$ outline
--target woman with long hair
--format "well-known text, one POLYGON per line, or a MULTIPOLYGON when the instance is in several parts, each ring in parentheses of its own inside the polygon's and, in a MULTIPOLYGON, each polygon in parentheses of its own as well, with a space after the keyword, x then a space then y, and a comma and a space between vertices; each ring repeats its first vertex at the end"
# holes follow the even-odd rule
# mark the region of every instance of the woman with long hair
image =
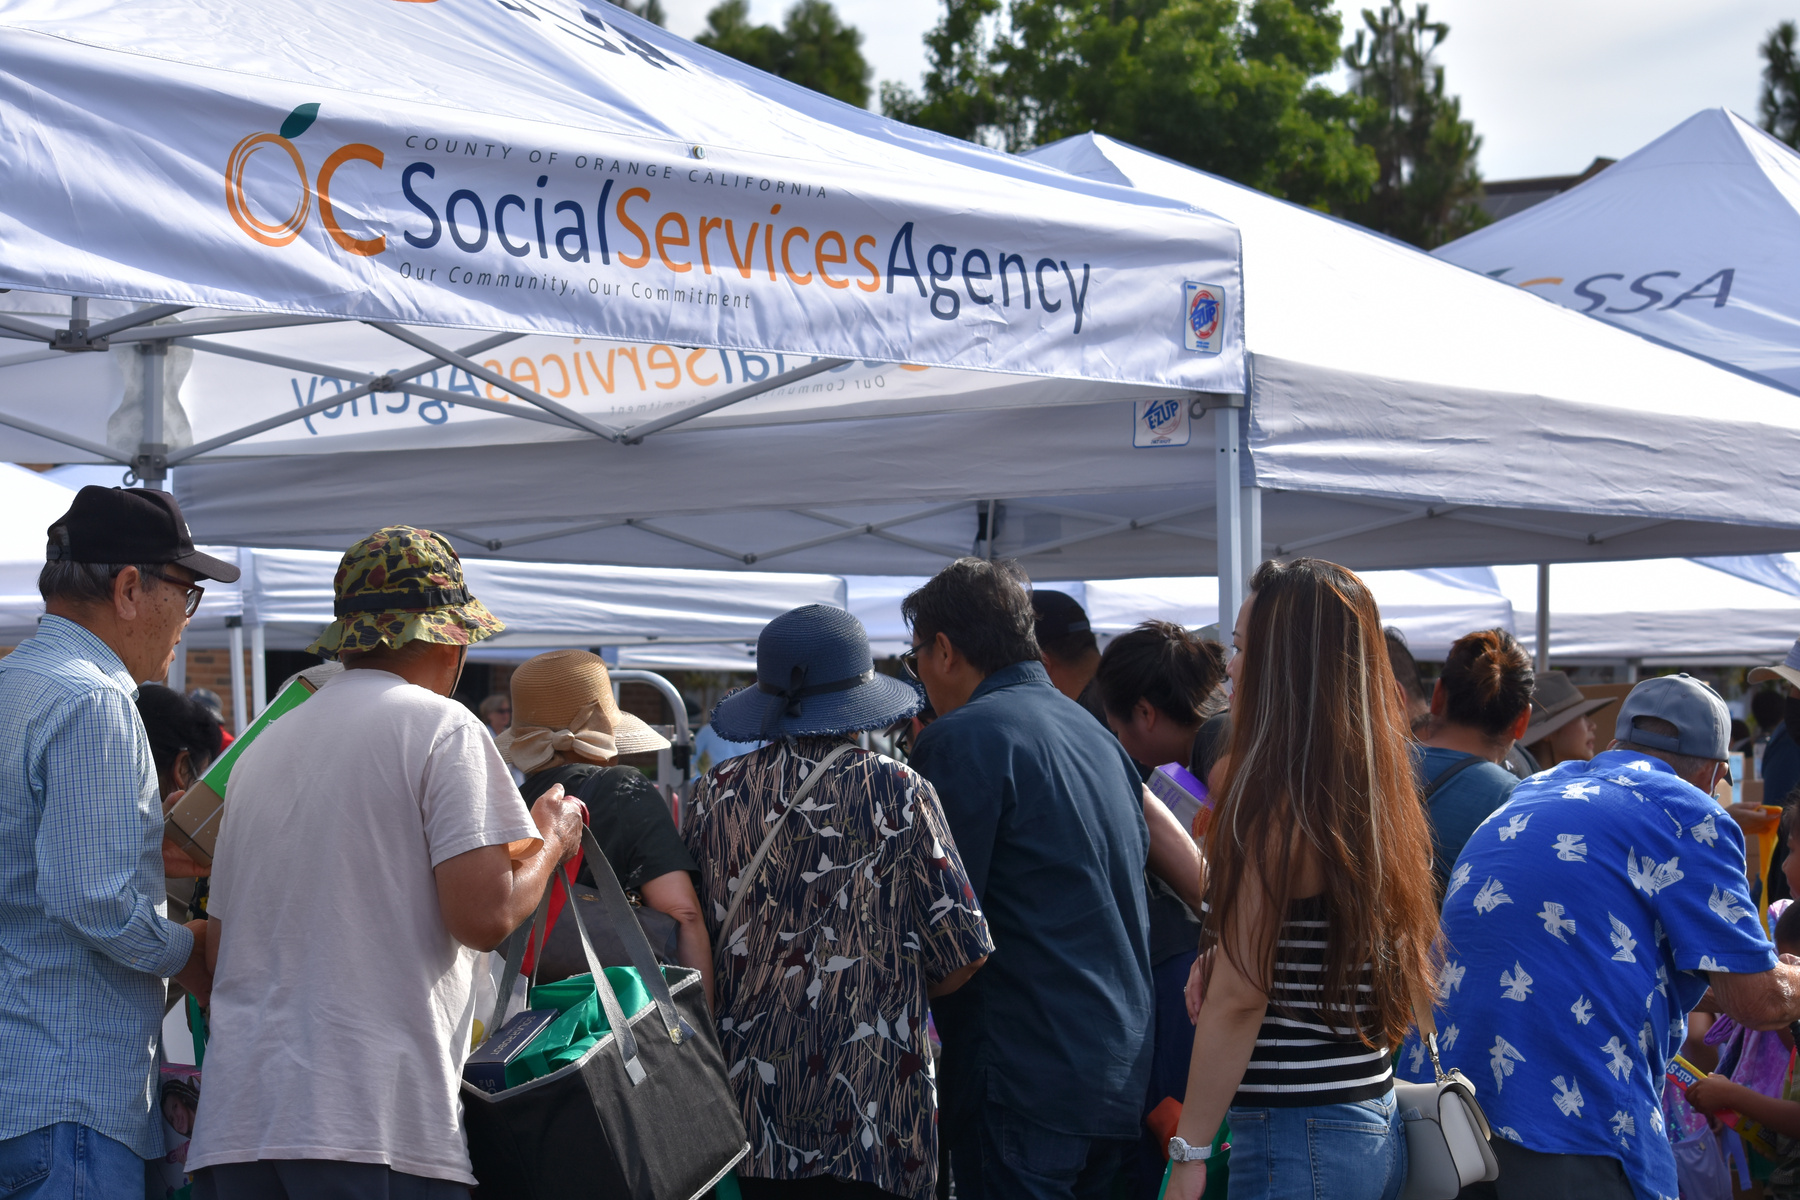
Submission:
POLYGON ((1184 1108, 1171 1149, 1170 1200, 1197 1200, 1206 1184, 1204 1154, 1230 1112, 1230 1198, 1329 1196, 1335 1200, 1393 1200, 1406 1177, 1405 1143, 1393 1091, 1390 1055, 1412 1022, 1410 997, 1429 994, 1437 924, 1429 831, 1413 779, 1405 706, 1392 673, 1376 604, 1358 576, 1329 562, 1263 563, 1236 620, 1229 673, 1234 686, 1229 775, 1209 835, 1204 980, 1184 1108))

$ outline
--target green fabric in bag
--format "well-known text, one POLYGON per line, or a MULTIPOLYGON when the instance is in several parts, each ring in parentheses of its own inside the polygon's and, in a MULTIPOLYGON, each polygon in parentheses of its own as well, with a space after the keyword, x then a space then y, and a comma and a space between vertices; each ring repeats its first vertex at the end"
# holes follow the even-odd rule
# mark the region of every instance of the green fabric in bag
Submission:
MULTIPOLYGON (((612 1028, 598 999, 592 974, 583 974, 531 989, 529 1005, 533 1009, 556 1009, 561 1015, 541 1032, 507 1068, 506 1083, 509 1088, 550 1074, 579 1059, 612 1028)), ((637 970, 627 967, 608 967, 604 970, 628 1019, 635 1016, 654 1003, 637 970)))

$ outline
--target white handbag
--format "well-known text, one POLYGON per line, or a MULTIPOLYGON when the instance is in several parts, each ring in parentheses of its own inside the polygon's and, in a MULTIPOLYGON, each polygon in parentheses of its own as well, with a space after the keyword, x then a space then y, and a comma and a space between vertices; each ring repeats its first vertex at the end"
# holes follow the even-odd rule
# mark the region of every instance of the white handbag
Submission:
POLYGON ((1454 1200, 1465 1185, 1496 1179, 1500 1171, 1490 1143, 1491 1129, 1475 1098, 1473 1084, 1459 1071, 1444 1072, 1438 1057, 1435 1024, 1431 1006, 1415 995, 1413 1008, 1420 1035, 1433 1063, 1435 1082, 1411 1083, 1396 1081, 1395 1094, 1407 1141, 1408 1170, 1401 1200, 1454 1200))

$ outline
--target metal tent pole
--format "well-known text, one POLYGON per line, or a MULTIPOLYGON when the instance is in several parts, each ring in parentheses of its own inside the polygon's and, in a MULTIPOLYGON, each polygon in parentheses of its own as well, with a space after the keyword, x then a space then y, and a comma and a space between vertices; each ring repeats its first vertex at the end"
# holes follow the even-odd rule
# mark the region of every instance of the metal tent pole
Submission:
POLYGON ((251 708, 254 715, 260 716, 267 705, 266 627, 258 621, 251 626, 251 708))
POLYGON ((232 698, 234 735, 241 735, 249 723, 248 704, 244 664, 244 644, 242 618, 233 616, 226 619, 230 642, 230 675, 232 698))
POLYGON ((138 453, 131 466, 143 485, 155 489, 165 489, 167 452, 163 424, 164 408, 163 389, 168 347, 168 341, 159 339, 140 343, 143 370, 142 427, 138 453))
POLYGON ((1549 670, 1550 606, 1550 564, 1541 562, 1538 566, 1535 670, 1541 673, 1549 670))
POLYGON ((1241 552, 1243 565, 1242 576, 1244 592, 1248 591, 1250 582, 1264 558, 1262 527, 1262 493, 1260 487, 1248 485, 1240 487, 1240 505, 1243 527, 1241 552))
POLYGON ((1247 578, 1244 565, 1248 552, 1245 543, 1244 491, 1240 481, 1240 453, 1241 447, 1239 414, 1244 398, 1235 396, 1209 398, 1223 403, 1212 410, 1217 454, 1215 461, 1216 506, 1215 513, 1217 533, 1216 559, 1219 588, 1219 623, 1222 630, 1231 627, 1244 597, 1247 578))

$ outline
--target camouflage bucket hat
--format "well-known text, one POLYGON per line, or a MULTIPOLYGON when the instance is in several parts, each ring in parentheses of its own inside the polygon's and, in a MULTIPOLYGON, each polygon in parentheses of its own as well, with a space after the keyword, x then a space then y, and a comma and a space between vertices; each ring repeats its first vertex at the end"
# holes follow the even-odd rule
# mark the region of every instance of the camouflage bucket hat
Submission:
POLYGON ((334 620, 307 650, 331 660, 344 652, 370 651, 382 646, 396 648, 415 640, 454 645, 470 645, 502 631, 506 626, 467 591, 458 555, 445 539, 434 532, 406 526, 384 527, 350 548, 343 557, 334 580, 334 620))

